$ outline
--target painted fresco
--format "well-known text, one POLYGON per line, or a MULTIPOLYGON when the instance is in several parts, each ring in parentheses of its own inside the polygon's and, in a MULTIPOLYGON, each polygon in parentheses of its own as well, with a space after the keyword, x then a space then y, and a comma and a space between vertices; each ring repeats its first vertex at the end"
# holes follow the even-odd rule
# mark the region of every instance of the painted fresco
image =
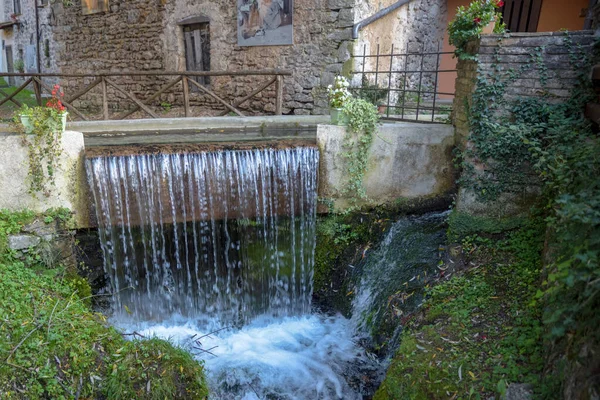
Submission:
POLYGON ((82 6, 82 14, 85 15, 93 14, 102 12, 106 12, 110 9, 108 8, 109 4, 109 0, 81 0, 82 6))
POLYGON ((244 46, 293 45, 293 0, 236 0, 238 12, 238 45, 244 46))

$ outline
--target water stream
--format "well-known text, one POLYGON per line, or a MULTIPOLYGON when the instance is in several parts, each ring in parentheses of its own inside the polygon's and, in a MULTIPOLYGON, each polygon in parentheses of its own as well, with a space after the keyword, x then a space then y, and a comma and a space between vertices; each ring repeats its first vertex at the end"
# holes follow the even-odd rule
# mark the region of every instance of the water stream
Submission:
POLYGON ((431 268, 443 229, 435 218, 434 228, 421 229, 429 220, 404 218, 393 225, 382 245, 367 255, 358 284, 355 317, 350 320, 338 315, 321 315, 311 310, 312 282, 314 261, 318 151, 308 146, 288 149, 265 149, 178 154, 156 154, 94 157, 87 160, 87 170, 95 201, 102 250, 113 296, 112 322, 125 331, 166 338, 187 349, 205 363, 212 399, 363 399, 383 376, 385 365, 359 345, 366 334, 364 316, 380 314, 380 299, 393 289, 383 288, 382 275, 399 279, 431 268))

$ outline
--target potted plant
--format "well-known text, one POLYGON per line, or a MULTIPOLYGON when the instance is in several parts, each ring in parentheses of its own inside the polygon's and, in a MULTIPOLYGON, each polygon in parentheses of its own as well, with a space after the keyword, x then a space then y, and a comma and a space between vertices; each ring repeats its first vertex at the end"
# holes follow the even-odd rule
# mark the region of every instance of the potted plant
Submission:
POLYGON ((499 10, 504 4, 504 0, 474 0, 467 9, 463 6, 458 7, 455 18, 451 21, 448 28, 449 36, 449 43, 455 47, 455 55, 460 59, 471 59, 475 57, 467 52, 467 44, 473 40, 478 39, 482 33, 492 33, 500 34, 505 32, 505 23, 500 23, 501 15, 499 10))
POLYGON ((347 125, 348 119, 343 110, 345 105, 352 97, 352 96, 348 89, 349 83, 345 77, 341 76, 336 76, 333 85, 329 85, 327 89, 329 103, 330 107, 331 123, 335 125, 347 125))
POLYGON ((46 183, 55 184, 54 173, 59 165, 59 158, 62 151, 61 142, 63 133, 66 127, 67 112, 61 100, 64 94, 60 89, 59 85, 55 85, 52 91, 52 96, 45 105, 31 108, 25 105, 15 115, 15 122, 22 127, 23 137, 23 142, 29 149, 29 165, 30 193, 42 192, 47 196, 51 195, 46 183))
POLYGON ((26 72, 25 71, 25 64, 23 60, 21 59, 17 59, 14 63, 14 68, 17 72, 22 73, 26 72))

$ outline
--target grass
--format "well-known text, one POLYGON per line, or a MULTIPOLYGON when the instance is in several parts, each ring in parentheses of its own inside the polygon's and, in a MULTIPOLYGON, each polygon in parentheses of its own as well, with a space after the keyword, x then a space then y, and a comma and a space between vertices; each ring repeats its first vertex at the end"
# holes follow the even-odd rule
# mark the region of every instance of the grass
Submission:
MULTIPOLYGON (((35 94, 31 90, 25 89, 16 95, 13 99, 14 99, 22 104, 26 104, 30 107, 33 107, 37 105, 35 94)), ((0 106, 0 118, 4 121, 12 121, 13 115, 19 108, 17 105, 10 101, 9 101, 0 106)), ((0 90, 5 94, 0 93, 0 98, 4 98, 8 95, 10 95, 16 91, 17 87, 13 86, 9 87, 0 86, 0 90)))
POLYGON ((486 399, 504 392, 509 383, 530 383, 539 391, 542 385, 540 378, 543 366, 541 308, 536 298, 542 265, 541 256, 544 234, 544 223, 531 223, 505 236, 483 237, 472 235, 462 240, 462 254, 467 268, 429 290, 428 298, 419 316, 410 323, 403 333, 401 345, 392 361, 384 382, 373 399, 486 399))
MULTIPOLYGON (((204 399, 208 394, 202 364, 193 359, 191 355, 165 341, 154 338, 146 340, 125 340, 121 334, 109 325, 103 315, 89 309, 89 286, 85 280, 62 266, 47 268, 33 255, 17 259, 17 254, 6 249, 7 236, 18 232, 24 223, 29 222, 35 215, 29 212, 12 213, 0 210, 0 244, 4 250, 0 255, 0 317, 0 399, 64 399, 68 398, 113 399, 135 398, 154 399, 204 399)), ((60 220, 65 217, 64 212, 53 210, 40 218, 49 223, 51 216, 60 220)))

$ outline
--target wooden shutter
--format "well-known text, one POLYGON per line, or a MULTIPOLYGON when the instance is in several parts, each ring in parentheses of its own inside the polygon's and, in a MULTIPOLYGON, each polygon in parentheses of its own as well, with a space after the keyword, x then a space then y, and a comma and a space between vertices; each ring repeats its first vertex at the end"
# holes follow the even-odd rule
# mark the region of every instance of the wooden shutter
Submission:
POLYGON ((508 30, 512 32, 536 32, 539 20, 542 2, 544 0, 505 0, 505 4, 501 10, 504 22, 508 30))
MULTIPOLYGON (((209 23, 202 23, 200 24, 196 24, 184 26, 184 38, 186 61, 186 69, 189 71, 206 71, 210 70, 210 48, 209 23)), ((209 77, 198 77, 194 79, 199 83, 204 84, 209 84, 209 77)))

